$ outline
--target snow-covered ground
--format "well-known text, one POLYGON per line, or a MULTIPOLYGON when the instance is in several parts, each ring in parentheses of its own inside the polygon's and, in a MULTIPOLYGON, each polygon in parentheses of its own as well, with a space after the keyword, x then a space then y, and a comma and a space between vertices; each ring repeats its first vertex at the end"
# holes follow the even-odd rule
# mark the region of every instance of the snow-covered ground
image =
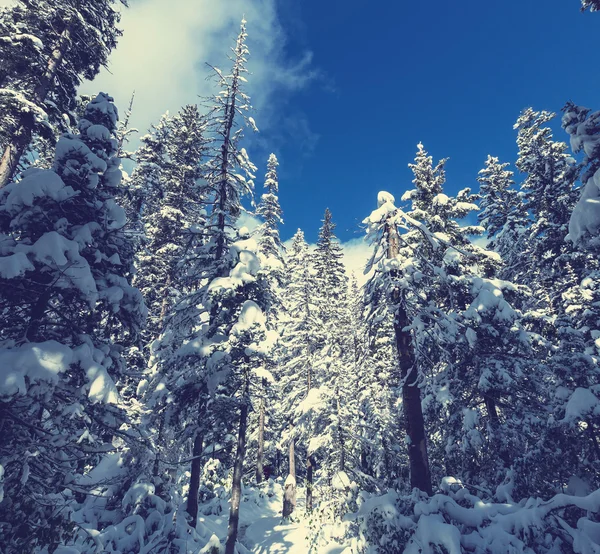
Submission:
MULTIPOLYGON (((308 518, 305 518, 303 490, 299 489, 296 517, 287 522, 282 519, 283 489, 280 483, 270 480, 258 488, 248 488, 244 490, 240 513, 240 523, 238 539, 238 554, 341 554, 346 546, 335 543, 311 546, 309 538, 311 531, 307 525, 308 518)), ((206 532, 211 533, 216 537, 226 537, 229 512, 225 509, 220 515, 199 516, 198 531, 207 538, 206 532)), ((214 538, 202 552, 211 553, 210 547, 218 546, 214 538)))

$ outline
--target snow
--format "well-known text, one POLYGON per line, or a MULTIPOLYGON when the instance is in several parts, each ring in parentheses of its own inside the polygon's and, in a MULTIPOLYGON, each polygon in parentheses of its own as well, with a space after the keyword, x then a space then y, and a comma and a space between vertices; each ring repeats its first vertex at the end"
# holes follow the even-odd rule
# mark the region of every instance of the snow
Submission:
POLYGON ((13 214, 17 213, 24 206, 32 206, 35 200, 42 197, 47 197, 57 202, 62 202, 78 194, 70 186, 66 186, 58 174, 51 170, 47 170, 36 168, 30 168, 25 172, 22 180, 17 183, 12 183, 7 186, 4 192, 8 194, 1 209, 13 214))
MULTIPOLYGON (((66 134, 61 137, 57 144, 55 158, 56 160, 67 159, 74 159, 83 158, 88 165, 91 171, 99 173, 103 173, 107 168, 106 162, 92 152, 88 146, 84 143, 77 136, 66 134)), ((81 170, 78 165, 73 165, 69 163, 64 166, 64 175, 67 176, 74 174, 78 174, 81 170)))
POLYGON ((59 270, 61 275, 54 286, 61 287, 69 287, 68 282, 72 283, 87 299, 90 306, 94 305, 97 299, 97 287, 87 260, 80 255, 79 246, 76 242, 66 238, 54 230, 41 236, 32 246, 22 245, 17 246, 18 251, 28 253, 37 261, 59 270))
POLYGON ((26 33, 16 33, 14 34, 0 37, 0 42, 9 43, 13 44, 24 41, 28 41, 32 43, 37 50, 43 51, 44 46, 42 40, 38 37, 34 35, 26 33))
POLYGON ((395 198, 391 193, 384 191, 380 191, 378 194, 377 198, 377 202, 378 208, 382 206, 387 203, 394 204, 395 204, 395 198))
POLYGON ((103 125, 93 124, 95 125, 91 125, 85 129, 85 134, 91 139, 100 141, 104 141, 111 140, 112 136, 110 131, 103 125))
POLYGON ((105 358, 103 353, 99 350, 94 348, 89 344, 83 344, 75 349, 76 358, 85 373, 89 386, 88 396, 92 403, 98 403, 115 404, 119 402, 119 395, 115 384, 102 362, 111 362, 110 358, 105 358))
POLYGON ((116 203, 114 199, 108 199, 105 204, 107 211, 108 229, 119 229, 125 226, 127 219, 125 210, 121 206, 116 203))
POLYGON ((563 421, 575 421, 579 419, 585 419, 590 416, 596 416, 600 415, 600 401, 593 393, 590 389, 578 387, 575 390, 568 401, 565 410, 565 416, 563 421))
POLYGON ((433 199, 433 204, 441 205, 443 206, 447 205, 450 199, 447 195, 443 193, 438 193, 433 199))
POLYGON ((386 191, 380 191, 378 194, 378 208, 371 213, 369 217, 365 218, 362 222, 366 225, 373 224, 378 224, 386 220, 391 215, 397 211, 397 209, 394 204, 394 196, 386 191))
POLYGON ((34 265, 29 260, 24 252, 17 252, 16 254, 0 257, 0 277, 6 279, 10 279, 23 276, 27 272, 35 269, 34 265))
POLYGON ((233 328, 233 334, 239 335, 251 329, 256 325, 262 326, 265 324, 266 320, 265 316, 260 307, 252 300, 246 300, 243 305, 237 322, 233 328))
POLYGON ((94 402, 116 403, 119 399, 116 387, 106 368, 101 364, 104 356, 100 350, 91 348, 88 344, 83 344, 74 349, 52 340, 40 343, 27 343, 15 348, 7 348, 0 350, 0 396, 11 396, 15 394, 26 394, 29 386, 36 383, 45 382, 55 385, 58 381, 60 374, 77 365, 82 368, 86 375, 89 387, 89 398, 94 402))
POLYGON ((40 343, 27 343, 15 348, 0 349, 0 397, 9 397, 15 394, 26 394, 29 386, 34 383, 45 382, 52 384, 57 384, 60 374, 67 371, 74 359, 73 350, 53 340, 40 343))
POLYGON ((569 223, 569 232, 566 238, 576 244, 588 237, 595 237, 600 229, 600 168, 587 182, 584 187, 580 198, 573 210, 569 223))
POLYGON ((332 484, 333 488, 337 490, 342 491, 346 490, 352 483, 348 475, 345 471, 339 471, 332 477, 332 484))

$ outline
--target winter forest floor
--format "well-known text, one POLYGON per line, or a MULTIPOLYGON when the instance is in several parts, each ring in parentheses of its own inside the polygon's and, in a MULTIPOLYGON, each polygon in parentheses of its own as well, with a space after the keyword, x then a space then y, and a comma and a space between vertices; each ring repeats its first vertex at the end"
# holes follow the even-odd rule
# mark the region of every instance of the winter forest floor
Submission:
MULTIPOLYGON (((283 489, 280 483, 271 480, 256 488, 250 486, 244 490, 240 512, 240 522, 237 549, 240 554, 308 554, 340 554, 347 546, 335 543, 313 544, 311 549, 309 537, 311 533, 309 526, 310 520, 305 511, 305 500, 303 491, 299 489, 295 515, 290 522, 285 522, 282 518, 283 489)), ((197 529, 200 535, 207 539, 212 535, 223 538, 227 533, 229 509, 217 515, 199 516, 197 529)))

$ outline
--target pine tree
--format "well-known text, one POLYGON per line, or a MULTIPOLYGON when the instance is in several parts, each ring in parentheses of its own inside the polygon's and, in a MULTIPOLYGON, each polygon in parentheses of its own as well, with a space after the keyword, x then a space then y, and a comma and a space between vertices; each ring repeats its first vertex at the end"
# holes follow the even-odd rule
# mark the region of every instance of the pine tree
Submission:
MULTIPOLYGON (((288 281, 282 292, 285 311, 285 318, 282 322, 281 340, 278 348, 280 360, 278 372, 278 378, 282 399, 281 411, 283 415, 280 419, 283 425, 282 434, 285 441, 289 443, 289 470, 285 486, 286 516, 294 510, 296 499, 296 442, 301 449, 301 454, 306 453, 308 444, 312 438, 313 426, 307 400, 314 386, 315 342, 315 333, 317 322, 314 312, 314 295, 315 287, 309 255, 303 232, 299 229, 294 236, 286 257, 286 270, 288 281)), ((307 483, 307 505, 312 496, 312 482, 307 483)))
POLYGON ((394 206, 394 197, 385 191, 378 194, 378 209, 362 222, 367 226, 368 235, 374 246, 374 251, 366 270, 376 269, 367 286, 368 291, 377 294, 383 293, 394 317, 394 330, 396 351, 398 356, 397 379, 402 385, 402 395, 403 425, 405 432, 410 469, 410 486, 428 494, 432 492, 427 445, 421 402, 419 383, 420 377, 416 360, 417 344, 409 326, 409 300, 411 291, 410 276, 401 273, 404 264, 410 272, 412 264, 406 264, 401 252, 398 226, 409 219, 394 206))
POLYGON ((509 279, 513 277, 520 262, 528 225, 528 219, 518 193, 514 188, 513 172, 506 169, 508 163, 501 164, 497 158, 488 155, 484 168, 479 173, 480 193, 481 199, 478 220, 485 229, 489 239, 488 248, 500 254, 503 264, 502 276, 509 279))
MULTIPOLYGON (((284 281, 283 270, 283 246, 280 239, 279 230, 279 225, 283 223, 281 206, 279 205, 278 192, 279 187, 277 173, 278 162, 275 154, 270 154, 268 161, 265 182, 266 193, 262 195, 261 200, 255 213, 262 218, 263 222, 257 231, 259 236, 258 243, 261 256, 261 264, 266 274, 271 308, 267 314, 267 324, 270 329, 276 329, 278 316, 281 309, 281 302, 278 291, 284 281)), ((272 412, 273 408, 275 390, 267 379, 263 379, 260 388, 261 394, 259 400, 256 479, 259 484, 264 478, 265 421, 267 416, 267 411, 272 412)), ((277 362, 274 356, 270 356, 265 359, 267 372, 272 375, 275 371, 277 362)))
MULTIPOLYGON (((115 137, 117 112, 111 97, 100 93, 87 107, 76 134, 64 134, 58 142, 53 170, 30 169, 19 183, 6 186, 0 196, 0 223, 3 243, 0 265, 3 322, 0 353, 3 387, 2 399, 3 427, 0 462, 4 468, 2 521, 12 522, 2 544, 14 552, 32 551, 37 546, 56 545, 70 534, 69 516, 97 484, 92 477, 94 467, 105 462, 104 454, 118 458, 130 456, 128 464, 133 473, 139 461, 129 448, 136 433, 127 425, 128 415, 122 399, 128 379, 121 354, 122 348, 135 339, 146 313, 140 293, 131 286, 132 250, 122 231, 125 221, 124 211, 113 199, 121 178, 115 137), (74 496, 63 494, 66 487, 74 496)), ((96 490, 95 494, 109 498, 115 489, 110 485, 96 490)), ((117 482, 127 477, 115 475, 117 482)))
POLYGON ((353 428, 356 418, 355 406, 348 401, 352 393, 353 371, 355 367, 352 352, 353 343, 351 334, 346 331, 350 328, 350 307, 348 301, 348 278, 345 271, 342 249, 334 232, 335 228, 330 210, 326 209, 317 241, 314 263, 315 278, 315 317, 319 323, 316 329, 315 341, 316 353, 314 382, 321 401, 312 408, 313 435, 309 444, 308 461, 311 465, 318 464, 317 480, 322 484, 331 484, 334 477, 349 485, 347 473, 349 452, 349 429, 353 428))
POLYGON ((90 1, 84 0, 75 3, 59 3, 48 0, 35 1, 19 0, 15 6, 0 12, 3 49, 3 69, 0 75, 0 85, 3 91, 0 95, 0 107, 7 116, 0 134, 0 145, 2 152, 0 163, 0 188, 6 186, 14 176, 20 160, 30 143, 35 132, 43 132, 46 118, 56 122, 74 108, 75 91, 83 79, 92 80, 107 61, 107 57, 116 45, 120 32, 116 27, 120 16, 118 11, 114 8, 115 0, 90 1))
POLYGON ((517 275, 519 281, 532 286, 540 286, 551 292, 553 276, 553 265, 558 256, 564 253, 566 246, 563 239, 567 234, 568 221, 575 202, 573 185, 578 174, 572 159, 566 151, 566 144, 554 141, 550 128, 543 126, 553 119, 555 114, 548 112, 537 112, 529 108, 524 110, 514 126, 518 131, 517 143, 519 148, 519 156, 515 166, 526 176, 521 186, 525 200, 525 207, 532 220, 523 254, 525 263, 517 275))
MULTIPOLYGON (((171 453, 180 459, 192 459, 186 510, 194 527, 197 518, 202 454, 205 446, 216 443, 233 434, 231 411, 239 413, 237 433, 238 443, 234 457, 234 473, 230 519, 226 552, 232 552, 236 541, 240 502, 242 467, 245 458, 247 421, 251 401, 256 397, 255 385, 261 370, 263 354, 249 355, 258 336, 271 336, 264 328, 264 314, 269 308, 269 300, 257 253, 257 243, 248 237, 246 228, 236 233, 235 223, 241 211, 241 197, 252 193, 254 167, 244 149, 239 146, 243 129, 238 120, 250 107, 250 99, 243 91, 247 56, 245 20, 241 27, 233 52, 232 69, 228 75, 215 68, 220 91, 209 123, 216 136, 214 152, 210 152, 204 176, 208 193, 205 204, 210 211, 202 241, 187 258, 188 272, 194 284, 174 305, 161 336, 153 343, 154 402, 164 403, 168 408, 166 415, 169 427, 164 431, 172 443, 171 453), (238 321, 248 311, 256 315, 257 335, 242 333, 238 321), (186 451, 191 442, 191 452, 186 451)), ((250 117, 244 121, 254 128, 250 117)))
POLYGON ((201 242, 205 219, 204 205, 207 201, 207 193, 200 184, 203 157, 207 151, 206 119, 200 115, 196 105, 188 105, 172 118, 163 117, 153 136, 147 137, 140 153, 139 170, 133 177, 136 190, 143 186, 143 203, 140 207, 144 236, 143 246, 138 257, 138 276, 136 283, 144 295, 149 309, 149 320, 146 334, 150 340, 158 336, 171 309, 195 278, 186 269, 189 256, 193 255, 194 248, 201 242))
MULTIPOLYGON (((401 418, 396 409, 399 395, 399 382, 397 378, 398 359, 394 341, 394 318, 388 305, 384 290, 373 287, 366 287, 363 293, 353 292, 354 304, 353 326, 360 330, 356 339, 360 345, 356 348, 358 373, 356 386, 361 434, 360 455, 360 471, 375 479, 379 486, 392 486, 401 473, 402 467, 408 466, 407 461, 398 445, 403 441, 396 422, 401 418)), ((368 489, 373 487, 373 483, 366 480, 364 486, 368 489)))

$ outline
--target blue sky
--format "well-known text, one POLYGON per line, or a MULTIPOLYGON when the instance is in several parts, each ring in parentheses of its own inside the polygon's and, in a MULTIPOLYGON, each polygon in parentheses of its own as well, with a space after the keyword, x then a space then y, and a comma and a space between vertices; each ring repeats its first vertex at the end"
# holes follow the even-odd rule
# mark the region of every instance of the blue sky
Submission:
MULTIPOLYGON (((407 165, 413 158, 420 140, 435 158, 447 157, 448 190, 453 193, 467 186, 477 189, 476 176, 488 153, 512 163, 516 157, 515 132, 511 128, 521 109, 529 106, 558 112, 567 100, 600 109, 600 70, 597 66, 600 31, 600 14, 580 13, 578 0, 507 0, 500 2, 465 0, 450 3, 446 0, 390 2, 372 1, 306 0, 280 3, 281 22, 289 31, 289 52, 309 48, 313 53, 313 64, 322 72, 324 81, 295 96, 290 109, 305 113, 311 131, 318 135, 310 155, 302 155, 302 147, 292 142, 283 146, 281 154, 282 199, 288 232, 301 225, 313 241, 319 218, 327 205, 332 209, 341 239, 347 240, 361 233, 356 226, 374 204, 377 192, 382 189, 398 194, 410 187, 411 173, 407 165)), ((559 127, 554 135, 562 140, 566 138, 559 127)))
MULTIPOLYGON (((436 159, 447 157, 448 193, 468 186, 477 189, 476 177, 488 153, 512 163, 516 157, 514 122, 524 107, 559 111, 567 99, 600 110, 600 72, 597 61, 600 14, 579 12, 579 0, 430 1, 332 0, 132 0, 122 19, 124 35, 111 57, 109 69, 82 88, 86 93, 104 89, 114 95, 123 110, 133 89, 137 90, 133 123, 143 131, 166 110, 172 111, 214 91, 206 80, 206 60, 220 66, 236 34, 243 13, 248 21, 251 72, 249 84, 260 134, 247 137, 248 153, 258 167, 257 196, 261 194, 267 156, 273 150, 280 160, 280 194, 286 222, 281 234, 287 239, 301 226, 309 241, 315 242, 324 208, 330 207, 348 254, 363 261, 365 253, 360 222, 374 206, 378 190, 387 190, 399 197, 412 183, 407 164, 413 160, 419 140, 436 159)), ((557 122, 556 137, 566 140, 557 122)))

